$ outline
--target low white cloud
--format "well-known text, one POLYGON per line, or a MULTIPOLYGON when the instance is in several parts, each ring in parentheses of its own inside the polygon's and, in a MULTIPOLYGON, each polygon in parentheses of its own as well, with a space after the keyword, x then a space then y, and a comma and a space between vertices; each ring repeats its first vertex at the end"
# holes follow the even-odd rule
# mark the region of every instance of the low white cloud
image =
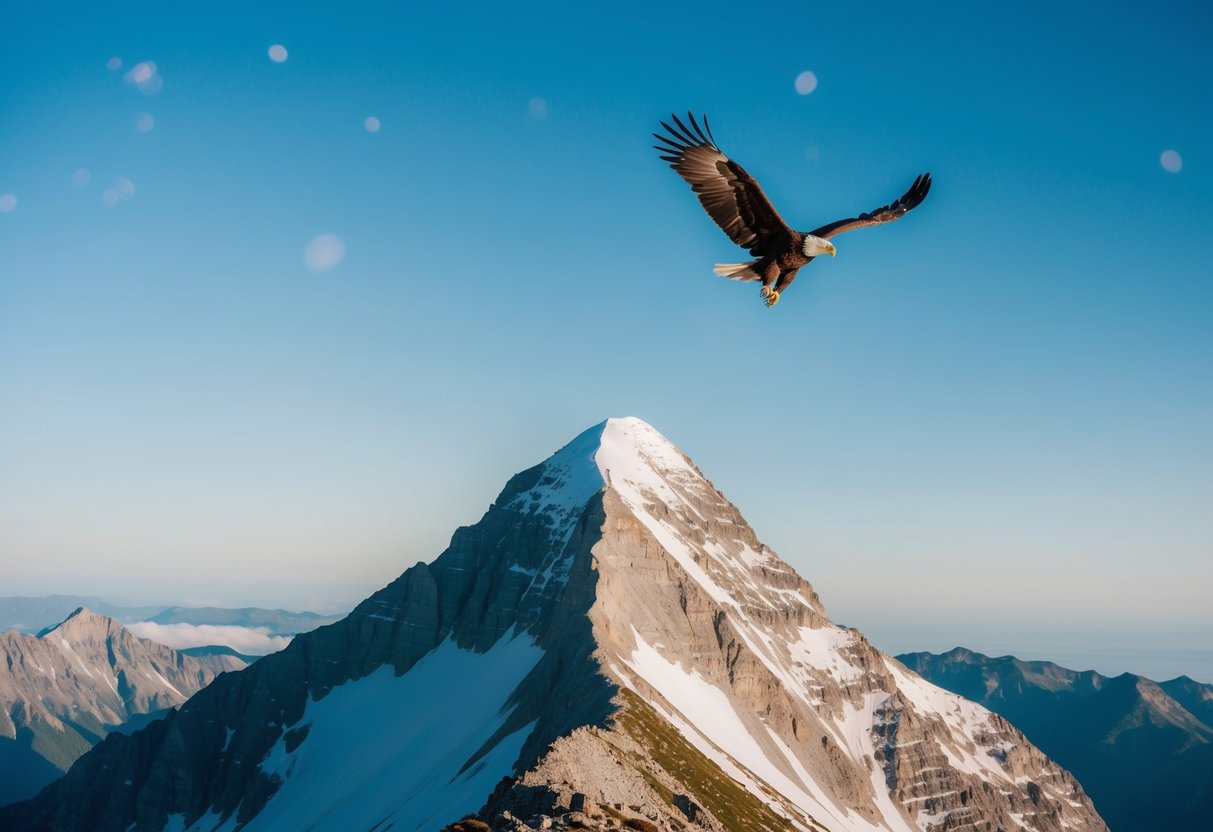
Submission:
POLYGON ((262 655, 283 649, 291 642, 291 637, 272 634, 268 627, 253 628, 230 625, 195 625, 186 623, 164 624, 147 621, 127 625, 127 629, 139 637, 160 643, 176 649, 215 645, 225 645, 241 653, 253 655, 262 655))

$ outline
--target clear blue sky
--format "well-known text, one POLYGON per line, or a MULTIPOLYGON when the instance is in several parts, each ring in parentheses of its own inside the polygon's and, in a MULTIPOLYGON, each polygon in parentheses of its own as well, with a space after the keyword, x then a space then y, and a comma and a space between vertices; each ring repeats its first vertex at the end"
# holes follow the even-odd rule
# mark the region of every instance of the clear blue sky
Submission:
POLYGON ((9 5, 0 32, 0 554, 4 592, 99 591, 315 606, 347 603, 443 548, 454 526, 475 521, 508 477, 611 414, 644 417, 691 455, 783 557, 814 583, 837 620, 860 627, 886 650, 967 646, 1099 668, 1213 679, 1213 285, 1213 57, 1213 15, 1206 3, 976 4, 650 4, 343 4, 125 2, 9 5), (764 310, 754 289, 714 277, 711 264, 741 256, 648 145, 658 119, 689 108, 709 113, 720 145, 749 169, 792 223, 805 229, 885 203, 927 169, 936 183, 926 203, 900 223, 838 237, 838 257, 807 268, 776 310, 764 310), (322 233, 339 238, 345 255, 329 269, 309 268, 306 249, 322 233), (811 70, 818 87, 801 96, 795 79, 811 70), (1168 149, 1183 162, 1177 173, 1161 164, 1168 149))

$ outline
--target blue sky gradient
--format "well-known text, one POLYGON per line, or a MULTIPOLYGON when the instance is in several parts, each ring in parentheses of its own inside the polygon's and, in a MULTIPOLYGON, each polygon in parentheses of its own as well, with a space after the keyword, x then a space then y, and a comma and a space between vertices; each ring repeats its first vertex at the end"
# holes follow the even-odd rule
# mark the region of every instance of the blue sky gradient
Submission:
POLYGON ((0 560, 8 593, 83 589, 322 608, 349 602, 442 549, 454 526, 474 521, 508 478, 607 415, 639 415, 680 445, 737 504, 765 540, 814 584, 835 616, 891 651, 966 646, 1098 668, 1213 679, 1213 518, 1213 208, 1212 10, 1204 3, 947 5, 746 4, 463 5, 457 14, 437 4, 133 3, 32 4, 7 10, 0 37, 0 305, 0 560), (762 308, 756 289, 715 278, 711 265, 743 258, 649 147, 658 118, 689 108, 709 113, 718 143, 757 178, 785 217, 802 230, 887 203, 927 169, 936 182, 926 203, 898 224, 838 237, 838 257, 806 268, 775 311, 762 308), (340 238, 345 256, 329 270, 309 269, 304 250, 321 233, 340 238), (123 77, 151 60, 164 87, 150 96, 123 77), (808 69, 819 82, 803 96, 793 82, 808 69), (1159 163, 1167 149, 1183 159, 1178 173, 1159 163))

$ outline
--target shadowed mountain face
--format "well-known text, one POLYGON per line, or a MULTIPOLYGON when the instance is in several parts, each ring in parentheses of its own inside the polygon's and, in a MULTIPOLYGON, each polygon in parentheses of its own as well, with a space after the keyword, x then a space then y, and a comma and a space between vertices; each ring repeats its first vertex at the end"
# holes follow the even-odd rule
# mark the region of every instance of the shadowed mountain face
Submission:
POLYGON ((414 566, 337 623, 297 637, 287 648, 212 684, 178 710, 133 736, 111 736, 35 799, 0 813, 0 826, 21 830, 383 830, 430 832, 472 812, 496 829, 618 828, 752 832, 797 828, 841 832, 1031 828, 1040 832, 1106 829, 1078 784, 1001 718, 923 681, 854 631, 832 624, 812 587, 762 544, 734 507, 675 447, 639 419, 614 419, 586 431, 542 464, 514 476, 478 524, 458 530, 436 561, 414 566))
POLYGON ((80 608, 61 623, 37 636, 0 631, 0 771, 0 805, 30 797, 59 776, 105 735, 179 705, 222 672, 244 668, 247 663, 231 656, 196 658, 181 655, 170 648, 135 637, 114 620, 80 608))
POLYGON ((1182 677, 1160 684, 1129 673, 1111 678, 1089 671, 1075 672, 1049 662, 1025 661, 1009 656, 994 658, 960 648, 942 654, 910 653, 897 658, 929 681, 979 703, 1006 718, 1052 758, 1073 773, 1083 785, 1113 832, 1205 828, 1213 814, 1213 728, 1208 721, 1213 715, 1213 687, 1182 677))

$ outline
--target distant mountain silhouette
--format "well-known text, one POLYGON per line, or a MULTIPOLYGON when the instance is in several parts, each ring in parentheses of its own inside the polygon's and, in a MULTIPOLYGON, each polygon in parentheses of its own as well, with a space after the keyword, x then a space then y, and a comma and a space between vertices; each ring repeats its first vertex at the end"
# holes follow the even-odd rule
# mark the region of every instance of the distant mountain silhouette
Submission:
POLYGON ((271 635, 296 635, 336 621, 344 616, 251 607, 239 608, 168 606, 162 605, 127 606, 111 603, 98 597, 70 595, 50 595, 46 596, 0 596, 0 630, 15 630, 25 633, 36 633, 57 625, 77 609, 85 608, 126 625, 146 621, 164 625, 181 624, 266 628, 271 635))

